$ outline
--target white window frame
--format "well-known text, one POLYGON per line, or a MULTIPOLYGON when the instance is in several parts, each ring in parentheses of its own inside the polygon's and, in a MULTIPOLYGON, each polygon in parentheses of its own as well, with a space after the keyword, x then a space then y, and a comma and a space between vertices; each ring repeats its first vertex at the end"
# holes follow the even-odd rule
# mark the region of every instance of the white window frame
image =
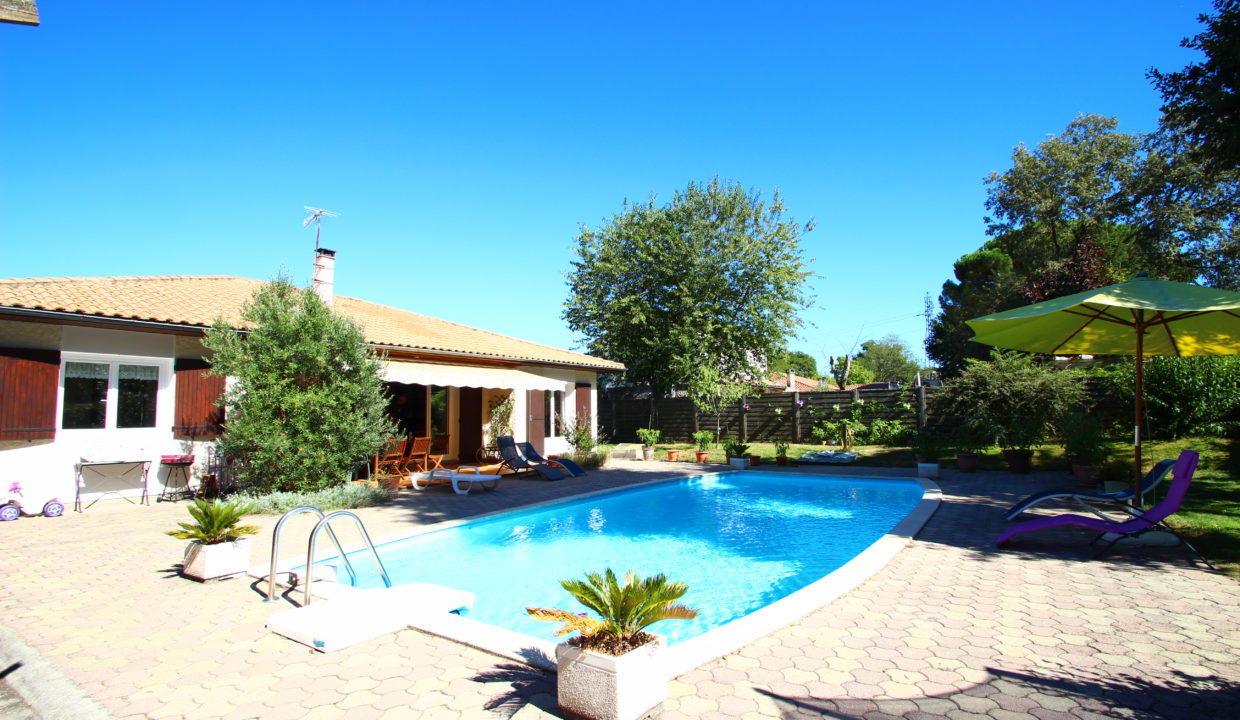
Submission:
POLYGON ((97 433, 101 432, 144 433, 165 429, 171 430, 173 419, 175 396, 173 385, 173 358, 70 352, 61 352, 56 411, 56 432, 73 433, 97 433), (65 388, 65 376, 69 362, 103 364, 108 366, 108 386, 106 396, 105 424, 103 428, 63 428, 63 419, 65 388), (154 427, 118 428, 117 423, 119 388, 119 365, 141 365, 157 367, 159 373, 156 394, 155 423, 154 427))

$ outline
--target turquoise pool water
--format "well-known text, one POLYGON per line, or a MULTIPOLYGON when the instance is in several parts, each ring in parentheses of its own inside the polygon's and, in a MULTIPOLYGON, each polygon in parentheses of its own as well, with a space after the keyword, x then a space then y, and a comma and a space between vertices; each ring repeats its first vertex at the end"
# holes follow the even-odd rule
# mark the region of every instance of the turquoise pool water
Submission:
MULTIPOLYGON (((560 578, 576 578, 611 566, 619 574, 630 569, 642 575, 662 573, 690 587, 682 602, 699 610, 696 621, 665 621, 653 627, 673 644, 692 638, 795 592, 839 568, 887 533, 917 505, 923 494, 920 484, 906 480, 869 480, 749 470, 661 483, 534 509, 513 512, 382 545, 377 548, 394 584, 428 582, 472 591, 477 597, 470 618, 552 641, 558 624, 530 620, 524 610, 527 605, 584 611, 558 584, 560 578)), ((366 553, 349 555, 363 587, 377 587, 383 584, 366 553)), ((343 568, 336 568, 341 582, 349 582, 343 568)))

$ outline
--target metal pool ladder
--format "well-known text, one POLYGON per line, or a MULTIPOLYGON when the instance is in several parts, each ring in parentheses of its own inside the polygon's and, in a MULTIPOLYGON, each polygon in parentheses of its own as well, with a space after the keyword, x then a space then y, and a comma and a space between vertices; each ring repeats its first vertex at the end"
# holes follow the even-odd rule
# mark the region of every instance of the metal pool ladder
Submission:
POLYGON ((311 532, 308 543, 307 560, 305 566, 305 586, 303 606, 309 605, 311 601, 311 588, 313 580, 313 560, 316 543, 320 530, 325 529, 333 542, 354 586, 357 582, 357 575, 330 524, 335 517, 347 516, 354 520, 378 568, 386 587, 393 587, 390 578, 360 518, 354 512, 343 510, 335 511, 326 515, 315 506, 300 506, 285 513, 277 523, 273 531, 272 547, 267 596, 264 602, 273 602, 278 600, 275 589, 277 564, 279 553, 280 533, 285 522, 292 517, 305 512, 313 512, 320 518, 311 532))

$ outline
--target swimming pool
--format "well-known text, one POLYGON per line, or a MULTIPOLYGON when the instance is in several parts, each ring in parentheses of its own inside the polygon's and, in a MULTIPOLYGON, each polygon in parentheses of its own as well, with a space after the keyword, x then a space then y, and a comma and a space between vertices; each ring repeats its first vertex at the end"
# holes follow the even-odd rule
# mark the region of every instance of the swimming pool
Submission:
MULTIPOLYGON (((498 515, 380 545, 378 549, 394 584, 426 582, 472 591, 477 596, 469 618, 549 641, 558 624, 534 621, 525 614, 526 605, 584 611, 557 583, 609 567, 620 573, 630 569, 641 575, 662 573, 690 587, 682 602, 699 610, 696 621, 664 621, 651 629, 667 636, 670 645, 684 642, 795 593, 843 566, 888 533, 923 500, 923 486, 914 480, 841 478, 821 475, 749 470, 658 483, 498 515)), ((383 584, 368 557, 350 554, 362 587, 377 587, 383 584)), ((340 582, 349 582, 342 568, 336 568, 340 582)))

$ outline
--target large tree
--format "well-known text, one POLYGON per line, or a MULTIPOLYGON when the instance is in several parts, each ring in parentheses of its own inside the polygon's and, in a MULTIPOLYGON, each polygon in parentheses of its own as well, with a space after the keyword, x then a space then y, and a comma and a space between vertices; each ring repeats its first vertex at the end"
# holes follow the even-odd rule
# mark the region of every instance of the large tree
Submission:
POLYGON ((876 381, 883 382, 897 381, 907 383, 913 382, 920 369, 920 365, 906 344, 897 335, 890 335, 880 340, 870 340, 862 343, 861 349, 854 361, 855 365, 871 370, 876 381))
POLYGON ((359 327, 349 319, 332 311, 311 289, 298 289, 282 278, 262 286, 242 309, 243 331, 219 322, 205 334, 204 344, 213 351, 210 372, 234 379, 223 397, 228 425, 219 443, 224 453, 238 460, 243 485, 262 491, 322 489, 345 481, 354 465, 377 451, 396 430, 386 413, 387 398, 381 376, 381 361, 369 347, 359 327))
POLYGON ((630 204, 596 229, 583 227, 577 240, 564 318, 573 330, 585 336, 591 353, 626 364, 625 382, 650 387, 653 397, 665 397, 674 389, 684 389, 704 408, 736 396, 743 384, 761 377, 761 361, 781 350, 800 322, 796 313, 808 303, 803 286, 807 275, 799 241, 813 224, 799 225, 787 216, 778 191, 767 205, 758 194, 717 178, 706 184, 692 182, 669 202, 630 204))
POLYGON ((784 349, 771 356, 768 363, 768 371, 785 373, 791 371, 800 377, 816 379, 820 377, 816 359, 808 353, 801 351, 795 351, 784 349))
POLYGON ((1203 51, 1204 61, 1190 64, 1179 72, 1166 73, 1151 69, 1149 76, 1163 96, 1163 124, 1181 133, 1190 141, 1193 155, 1212 170, 1240 170, 1240 43, 1240 3, 1235 0, 1215 0, 1216 15, 1201 14, 1198 19, 1207 27, 1200 34, 1182 41, 1182 47, 1203 51))

